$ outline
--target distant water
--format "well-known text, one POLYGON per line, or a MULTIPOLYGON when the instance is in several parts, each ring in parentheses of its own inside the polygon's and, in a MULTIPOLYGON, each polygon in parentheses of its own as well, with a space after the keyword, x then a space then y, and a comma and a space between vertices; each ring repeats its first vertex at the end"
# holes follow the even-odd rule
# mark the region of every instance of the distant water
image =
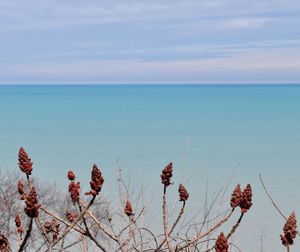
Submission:
MULTIPOLYGON (((263 233, 265 251, 284 251, 279 238, 284 222, 267 199, 258 180, 258 173, 262 174, 269 189, 286 215, 294 209, 300 215, 300 86, 271 85, 267 86, 187 86, 183 85, 169 86, 0 86, 0 170, 17 169, 17 154, 20 146, 24 146, 34 162, 34 175, 47 181, 60 183, 62 190, 67 185, 66 176, 67 169, 73 169, 84 184, 88 184, 91 166, 96 163, 100 166, 106 179, 103 192, 108 198, 116 193, 116 159, 122 168, 125 177, 131 176, 132 184, 137 185, 145 184, 157 210, 160 211, 160 198, 161 188, 159 175, 162 168, 171 160, 174 164, 174 188, 175 194, 179 182, 185 183, 190 191, 192 204, 188 212, 200 211, 203 206, 206 182, 211 193, 225 185, 232 175, 228 196, 237 182, 244 186, 248 182, 253 185, 254 206, 244 220, 235 240, 243 252, 260 251, 260 238, 263 233)), ((294 251, 300 250, 300 241, 296 241, 294 251)))

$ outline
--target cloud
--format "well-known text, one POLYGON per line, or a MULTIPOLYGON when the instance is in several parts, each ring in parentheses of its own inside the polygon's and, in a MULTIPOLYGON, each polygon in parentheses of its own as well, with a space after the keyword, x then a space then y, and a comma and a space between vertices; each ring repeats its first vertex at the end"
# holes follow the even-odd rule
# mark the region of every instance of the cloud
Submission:
POLYGON ((258 17, 245 17, 243 18, 236 18, 223 21, 225 22, 221 25, 225 28, 245 29, 248 28, 259 28, 261 27, 269 21, 271 20, 268 18, 262 17, 256 18, 258 17))
POLYGON ((0 53, 2 61, 0 65, 1 73, 0 82, 26 82, 35 81, 58 82, 62 80, 66 82, 92 80, 96 82, 111 81, 129 82, 133 80, 150 81, 201 81, 215 79, 217 73, 225 80, 231 80, 239 78, 247 80, 250 74, 265 71, 274 79, 271 72, 281 72, 280 78, 290 78, 290 73, 299 71, 298 67, 300 51, 300 30, 295 24, 300 22, 300 7, 296 0, 290 0, 289 4, 280 0, 255 0, 251 1, 237 0, 154 0, 150 2, 145 0, 112 1, 94 0, 29 0, 25 2, 18 0, 2 0, 0 4, 0 53))
POLYGON ((248 52, 244 52, 240 54, 235 54, 229 57, 217 58, 210 58, 190 60, 177 60, 164 62, 160 61, 119 60, 108 60, 104 61, 98 60, 91 60, 70 62, 33 64, 21 65, 16 69, 14 74, 32 82, 44 80, 44 82, 58 82, 54 80, 66 83, 75 83, 87 81, 97 83, 129 83, 133 82, 148 83, 160 83, 162 82, 175 83, 187 81, 191 83, 218 82, 247 82, 252 81, 261 82, 266 79, 265 74, 268 73, 268 80, 272 82, 283 82, 282 73, 289 72, 294 79, 300 77, 300 58, 291 50, 286 48, 283 50, 272 50, 268 52, 263 52, 259 50, 248 52))

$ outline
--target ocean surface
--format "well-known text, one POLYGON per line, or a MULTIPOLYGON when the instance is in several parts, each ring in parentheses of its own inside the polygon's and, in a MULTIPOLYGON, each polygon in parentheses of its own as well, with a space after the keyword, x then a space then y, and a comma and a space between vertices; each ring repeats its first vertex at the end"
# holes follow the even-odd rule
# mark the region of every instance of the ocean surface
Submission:
MULTIPOLYGON (((100 86, 27 86, 0 86, 0 171, 17 169, 17 153, 22 145, 33 159, 33 176, 50 183, 56 182, 62 190, 67 190, 66 172, 70 169, 74 170, 83 185, 88 188, 91 167, 95 163, 101 167, 105 180, 103 195, 110 200, 117 197, 117 179, 116 166, 120 165, 125 179, 130 179, 136 193, 141 185, 145 185, 145 195, 152 200, 151 206, 160 226, 161 194, 160 172, 168 162, 172 161, 174 166, 174 186, 169 189, 176 195, 178 183, 185 184, 190 193, 190 200, 186 214, 191 216, 198 211, 202 211, 207 189, 209 202, 219 189, 229 184, 225 197, 229 197, 237 182, 243 187, 250 182, 253 188, 253 206, 244 218, 241 226, 237 231, 234 241, 243 252, 266 251, 273 252, 285 251, 279 237, 285 222, 268 200, 259 181, 259 173, 261 173, 270 192, 278 205, 286 215, 294 211, 300 215, 300 86, 271 85, 265 86, 220 85, 210 86, 169 85, 141 86, 132 85, 100 86)), ((299 237, 291 251, 299 251, 300 247, 299 237)), ((226 200, 220 209, 227 209, 229 204, 226 200)))

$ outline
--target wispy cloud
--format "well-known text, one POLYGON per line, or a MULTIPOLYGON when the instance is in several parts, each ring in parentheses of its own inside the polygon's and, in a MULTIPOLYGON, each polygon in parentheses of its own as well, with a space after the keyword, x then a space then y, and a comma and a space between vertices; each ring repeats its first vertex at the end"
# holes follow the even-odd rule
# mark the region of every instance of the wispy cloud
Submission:
POLYGON ((261 27, 269 21, 271 20, 269 18, 259 17, 260 18, 255 17, 251 17, 251 18, 246 17, 244 18, 237 18, 225 20, 223 24, 223 27, 226 28, 245 29, 250 28, 259 28, 261 27))
POLYGON ((29 0, 25 2, 17 0, 2 0, 0 4, 0 52, 2 60, 0 64, 1 73, 0 82, 30 80, 42 79, 57 82, 61 80, 74 81, 73 75, 83 81, 91 76, 98 82, 116 79, 115 74, 122 81, 132 80, 135 74, 141 80, 154 80, 156 75, 158 80, 188 79, 196 82, 215 77, 214 71, 221 72, 224 79, 234 79, 234 71, 243 72, 245 81, 253 71, 277 71, 284 72, 279 76, 288 78, 290 72, 297 73, 300 53, 300 28, 294 24, 300 22, 300 6, 297 0, 290 0, 288 4, 280 0, 256 0, 252 1, 228 0, 193 0, 179 1, 161 0, 145 1, 129 0, 125 2, 120 0, 113 1, 79 0, 74 1, 66 0, 29 0))

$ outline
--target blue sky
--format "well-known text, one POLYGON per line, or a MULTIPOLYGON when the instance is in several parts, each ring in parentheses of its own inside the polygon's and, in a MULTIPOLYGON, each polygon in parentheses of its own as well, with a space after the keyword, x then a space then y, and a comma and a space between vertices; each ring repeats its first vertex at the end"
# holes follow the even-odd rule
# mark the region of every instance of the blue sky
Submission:
POLYGON ((251 1, 235 0, 186 0, 182 1, 154 0, 150 1, 120 0, 105 1, 87 0, 26 0, 0 0, 0 83, 177 83, 298 83, 300 79, 300 0, 255 0, 251 1))

